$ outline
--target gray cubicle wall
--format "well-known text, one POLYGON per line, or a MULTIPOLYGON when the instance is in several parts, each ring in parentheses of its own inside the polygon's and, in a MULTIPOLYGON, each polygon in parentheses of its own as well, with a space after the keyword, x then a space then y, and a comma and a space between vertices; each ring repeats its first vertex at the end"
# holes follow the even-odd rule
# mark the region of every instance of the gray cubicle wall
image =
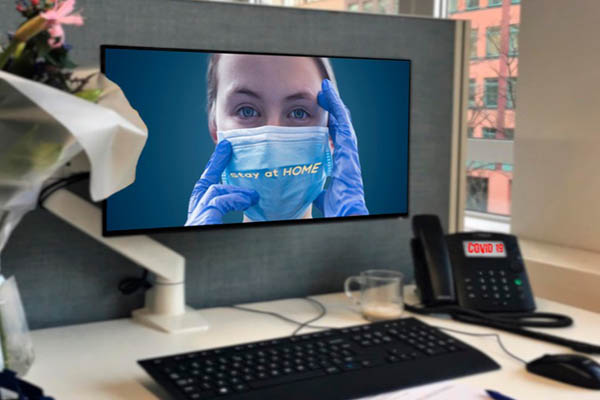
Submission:
MULTIPOLYGON (((456 68, 455 61, 455 21, 221 3, 162 0, 77 0, 87 19, 82 28, 67 28, 67 41, 74 46, 73 58, 83 65, 98 65, 100 44, 141 45, 145 46, 253 51, 410 59, 412 63, 409 214, 436 213, 447 223, 449 214, 453 81, 456 68)), ((367 268, 390 268, 402 271, 412 278, 412 266, 409 250, 410 220, 398 218, 307 224, 157 234, 152 236, 187 257, 187 301, 195 308, 339 291, 345 277, 367 268)), ((2 260, 3 273, 17 276, 31 327, 35 328, 123 317, 142 304, 142 294, 125 297, 115 289, 121 277, 139 274, 139 268, 43 210, 36 210, 27 216, 11 238, 2 260)), ((18 21, 11 0, 0 3, 0 26, 4 32, 18 21)))

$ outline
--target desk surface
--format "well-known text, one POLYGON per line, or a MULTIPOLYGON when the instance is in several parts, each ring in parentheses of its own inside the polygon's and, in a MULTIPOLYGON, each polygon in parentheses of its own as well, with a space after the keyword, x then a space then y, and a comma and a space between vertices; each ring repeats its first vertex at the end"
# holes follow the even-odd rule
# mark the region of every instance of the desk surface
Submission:
MULTIPOLYGON (((228 308, 203 309, 203 314, 212 327, 205 333, 170 335, 149 329, 135 323, 130 318, 102 322, 33 331, 36 360, 26 379, 43 387, 46 393, 60 400, 102 399, 119 400, 153 400, 166 397, 159 386, 135 363, 141 359, 290 335, 296 326, 270 316, 246 312, 228 308)), ((476 387, 498 390, 517 399, 599 399, 600 392, 566 385, 527 373, 523 365, 502 352, 494 337, 474 337, 458 334, 451 334, 486 353, 502 366, 501 370, 459 379, 455 381, 476 387)), ((600 342, 600 315, 547 300, 537 299, 538 310, 568 314, 576 320, 573 327, 550 330, 559 335, 584 341, 600 342)), ((318 324, 335 328, 365 323, 343 294, 314 296, 327 307, 328 313, 318 324)), ((561 353, 570 352, 566 348, 533 340, 503 332, 500 336, 509 350, 528 361, 547 353, 561 353)), ((314 305, 302 299, 290 299, 247 305, 257 309, 273 311, 301 321, 314 317, 317 312, 314 305)), ((492 329, 461 324, 453 321, 426 317, 418 317, 427 323, 470 332, 490 332, 492 329)), ((303 333, 312 331, 308 328, 303 333)))

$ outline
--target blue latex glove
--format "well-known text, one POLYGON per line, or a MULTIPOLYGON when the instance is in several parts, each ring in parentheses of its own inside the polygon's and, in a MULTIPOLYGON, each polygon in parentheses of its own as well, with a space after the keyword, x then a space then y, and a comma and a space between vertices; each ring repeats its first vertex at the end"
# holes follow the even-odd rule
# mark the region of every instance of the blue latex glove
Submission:
POLYGON ((227 213, 233 211, 242 211, 254 205, 258 202, 259 197, 256 191, 231 185, 220 184, 221 177, 222 173, 229 162, 232 154, 231 144, 226 139, 218 143, 202 175, 195 185, 190 198, 186 226, 222 224, 222 217, 227 213))
POLYGON ((333 217, 363 215, 369 215, 365 202, 362 177, 355 132, 351 122, 349 110, 345 106, 336 90, 328 79, 322 81, 322 89, 317 96, 318 104, 329 113, 329 125, 330 135, 334 144, 333 163, 330 186, 320 194, 313 204, 323 212, 325 217, 333 217))

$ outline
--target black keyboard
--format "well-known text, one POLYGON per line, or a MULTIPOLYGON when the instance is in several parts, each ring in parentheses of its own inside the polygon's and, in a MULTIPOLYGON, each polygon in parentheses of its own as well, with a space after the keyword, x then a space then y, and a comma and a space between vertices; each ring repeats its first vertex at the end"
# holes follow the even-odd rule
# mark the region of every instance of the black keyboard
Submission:
POLYGON ((499 369, 499 365, 481 352, 414 318, 406 318, 345 328, 188 353, 139 361, 140 365, 177 400, 193 400, 219 398, 242 400, 323 400, 352 399, 452 378, 499 369))

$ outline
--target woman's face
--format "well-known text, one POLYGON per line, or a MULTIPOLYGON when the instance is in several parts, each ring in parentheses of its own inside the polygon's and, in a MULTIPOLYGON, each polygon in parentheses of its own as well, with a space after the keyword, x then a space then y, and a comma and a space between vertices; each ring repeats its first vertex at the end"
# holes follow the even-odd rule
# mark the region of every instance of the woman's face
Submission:
POLYGON ((306 57, 291 57, 252 55, 228 55, 220 56, 217 68, 218 87, 214 111, 214 121, 211 125, 211 135, 216 141, 216 131, 257 127, 266 125, 283 126, 327 126, 327 112, 317 104, 317 95, 321 88, 322 76, 314 59, 306 57))

